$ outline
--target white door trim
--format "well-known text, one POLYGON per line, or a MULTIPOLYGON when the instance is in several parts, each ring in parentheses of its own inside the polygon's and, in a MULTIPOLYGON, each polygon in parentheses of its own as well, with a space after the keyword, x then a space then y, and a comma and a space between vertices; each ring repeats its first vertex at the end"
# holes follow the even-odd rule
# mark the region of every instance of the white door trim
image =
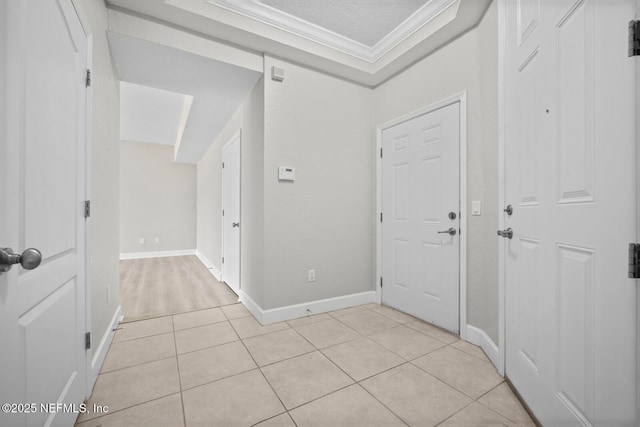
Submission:
MULTIPOLYGON (((636 344, 638 349, 637 356, 637 368, 636 391, 638 397, 637 408, 637 418, 640 419, 640 289, 636 294, 636 308, 637 312, 636 344)), ((636 84, 636 147, 640 147, 640 122, 640 84, 636 84)), ((636 192, 640 192, 640 150, 636 150, 636 192)), ((637 198, 636 237, 636 242, 640 242, 640 213, 640 197, 637 198)), ((640 57, 628 58, 635 61, 635 66, 636 82, 640 82, 640 57)), ((640 19, 640 0, 636 0, 636 9, 635 20, 640 19)), ((640 285, 640 280, 636 278, 636 285, 640 285)))
MULTIPOLYGON (((224 159, 224 151, 233 143, 238 139, 240 156, 239 187, 239 205, 240 203, 239 220, 241 226, 239 231, 240 235, 239 245, 239 257, 238 288, 241 289, 241 275, 242 233, 242 153, 242 129, 240 129, 221 147, 221 158, 224 159)), ((221 225, 221 256, 224 257, 224 216, 222 216, 221 225)), ((222 175, 222 180, 221 203, 223 212, 225 208, 224 203, 224 169, 222 175)), ((224 263, 221 262, 220 275, 220 281, 225 281, 224 272, 224 263)))
POLYGON ((376 249, 376 264, 375 268, 376 292, 376 301, 379 305, 382 300, 380 281, 382 274, 382 224, 380 220, 380 214, 382 210, 382 160, 380 153, 382 146, 382 132, 386 129, 439 109, 456 103, 460 103, 460 170, 460 230, 459 287, 459 297, 460 335, 461 339, 466 340, 467 332, 467 323, 466 319, 467 305, 466 293, 467 289, 466 267, 467 261, 467 193, 466 171, 467 165, 467 93, 464 91, 414 111, 377 126, 376 133, 376 202, 375 211, 376 237, 375 241, 376 249))
MULTIPOLYGON (((100 365, 96 370, 93 363, 94 355, 99 344, 98 340, 103 340, 104 337, 97 336, 93 329, 93 285, 90 272, 91 248, 92 237, 90 223, 91 225, 91 217, 85 219, 85 267, 84 271, 85 295, 85 332, 91 333, 92 347, 86 351, 85 360, 86 371, 85 375, 86 385, 85 393, 87 400, 90 396, 101 367, 100 365)), ((93 104, 93 86, 86 87, 85 124, 85 200, 91 200, 92 161, 93 128, 92 124, 93 104)), ((93 71, 93 32, 88 18, 80 0, 70 0, 77 14, 87 40, 87 61, 86 68, 93 71)))
MULTIPOLYGON (((505 171, 505 112, 504 108, 505 102, 505 87, 504 78, 506 39, 506 23, 505 0, 498 0, 498 122, 498 228, 502 231, 505 227, 504 215, 501 214, 505 206, 505 187, 504 183, 505 171)), ((505 314, 506 308, 506 282, 505 278, 506 270, 506 263, 505 256, 506 244, 505 239, 498 239, 499 246, 498 251, 498 289, 499 293, 498 318, 498 363, 496 367, 499 373, 504 376, 505 370, 506 348, 505 344, 506 330, 505 314)))

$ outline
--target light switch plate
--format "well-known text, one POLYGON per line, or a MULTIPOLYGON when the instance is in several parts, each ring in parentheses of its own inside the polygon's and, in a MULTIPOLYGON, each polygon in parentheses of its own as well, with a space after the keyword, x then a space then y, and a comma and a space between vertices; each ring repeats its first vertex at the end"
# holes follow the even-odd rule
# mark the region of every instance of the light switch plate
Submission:
POLYGON ((472 215, 475 216, 480 216, 481 214, 481 201, 479 200, 476 200, 472 201, 472 215))

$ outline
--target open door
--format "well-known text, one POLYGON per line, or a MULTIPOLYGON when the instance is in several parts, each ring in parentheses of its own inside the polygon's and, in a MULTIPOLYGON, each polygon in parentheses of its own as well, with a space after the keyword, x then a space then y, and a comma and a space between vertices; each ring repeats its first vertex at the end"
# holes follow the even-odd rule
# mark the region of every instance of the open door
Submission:
POLYGON ((7 256, 8 250, 4 249, 4 261, 18 262, 0 276, 0 403, 12 405, 37 405, 28 407, 4 406, 0 414, 0 425, 73 425, 86 393, 85 231, 84 204, 85 195, 87 39, 71 0, 5 0, 0 5, 0 99, 4 104, 0 112, 0 246, 23 254, 22 258, 7 256), (24 248, 37 248, 41 254, 41 263, 37 268, 28 270, 37 264, 37 252, 23 253, 24 248))

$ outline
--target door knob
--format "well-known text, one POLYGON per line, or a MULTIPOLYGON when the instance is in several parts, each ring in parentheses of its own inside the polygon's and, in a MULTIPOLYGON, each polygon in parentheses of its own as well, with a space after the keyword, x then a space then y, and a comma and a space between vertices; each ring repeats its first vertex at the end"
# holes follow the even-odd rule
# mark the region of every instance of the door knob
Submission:
POLYGON ((456 235, 457 231, 455 228, 452 227, 447 230, 442 231, 438 231, 438 234, 448 234, 452 236, 456 235))
POLYGON ((232 227, 234 228, 239 227, 239 222, 234 222, 233 224, 232 222, 232 227))
POLYGON ((507 230, 498 230, 496 234, 504 238, 509 238, 510 240, 513 236, 513 230, 510 228, 505 229, 507 230))
POLYGON ((14 254, 12 248, 0 248, 0 274, 9 271, 13 264, 20 264, 24 269, 29 270, 34 269, 40 265, 42 259, 42 255, 40 251, 34 248, 30 248, 23 251, 22 254, 14 254))
POLYGON ((507 214, 507 215, 511 216, 513 212, 513 206, 509 204, 509 206, 508 204, 504 210, 507 214))

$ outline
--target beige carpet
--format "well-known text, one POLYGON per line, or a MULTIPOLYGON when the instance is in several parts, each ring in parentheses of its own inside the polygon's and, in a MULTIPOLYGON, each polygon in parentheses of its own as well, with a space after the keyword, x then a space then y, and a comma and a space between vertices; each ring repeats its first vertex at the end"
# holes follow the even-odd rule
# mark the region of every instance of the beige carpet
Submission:
POLYGON ((125 322, 186 312, 236 303, 239 298, 225 284, 216 280, 196 256, 171 257, 125 260, 120 261, 120 298, 125 322))

